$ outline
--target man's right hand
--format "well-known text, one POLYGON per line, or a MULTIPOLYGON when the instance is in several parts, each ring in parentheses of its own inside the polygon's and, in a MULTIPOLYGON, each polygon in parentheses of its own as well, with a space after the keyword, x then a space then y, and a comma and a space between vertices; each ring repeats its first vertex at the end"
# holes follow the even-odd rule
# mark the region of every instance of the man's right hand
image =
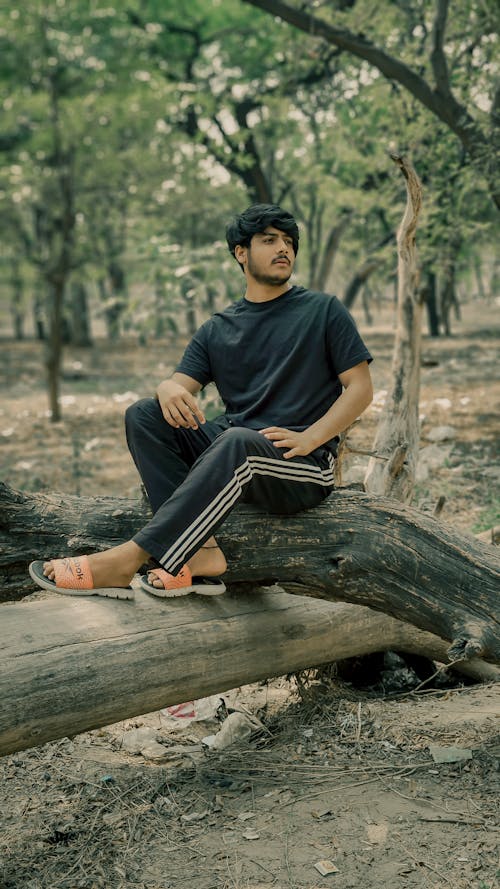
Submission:
POLYGON ((205 417, 192 393, 182 385, 171 379, 168 379, 159 384, 156 395, 165 419, 173 428, 187 428, 198 429, 198 423, 205 423, 205 417))

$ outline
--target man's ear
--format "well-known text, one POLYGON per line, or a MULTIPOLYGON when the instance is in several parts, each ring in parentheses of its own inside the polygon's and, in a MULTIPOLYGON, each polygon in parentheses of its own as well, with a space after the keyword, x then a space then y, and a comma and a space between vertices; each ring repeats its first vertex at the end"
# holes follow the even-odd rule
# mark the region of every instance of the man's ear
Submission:
POLYGON ((240 245, 236 245, 234 254, 237 261, 241 264, 245 264, 247 260, 247 247, 240 245))

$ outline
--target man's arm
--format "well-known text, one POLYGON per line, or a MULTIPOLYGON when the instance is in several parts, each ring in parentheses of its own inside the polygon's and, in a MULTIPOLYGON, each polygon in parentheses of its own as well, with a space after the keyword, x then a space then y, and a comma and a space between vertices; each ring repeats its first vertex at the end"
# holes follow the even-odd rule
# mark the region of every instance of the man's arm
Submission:
POLYGON ((202 384, 186 374, 175 372, 172 377, 161 382, 157 387, 156 395, 166 422, 175 428, 179 427, 197 429, 198 421, 205 424, 205 417, 194 397, 202 388, 202 384))
POLYGON ((283 455, 287 459, 298 455, 305 456, 349 427, 371 403, 373 396, 373 390, 368 363, 365 361, 340 374, 339 378, 344 388, 341 395, 321 418, 302 432, 295 432, 279 427, 271 427, 261 430, 261 434, 273 442, 277 448, 287 448, 283 455))

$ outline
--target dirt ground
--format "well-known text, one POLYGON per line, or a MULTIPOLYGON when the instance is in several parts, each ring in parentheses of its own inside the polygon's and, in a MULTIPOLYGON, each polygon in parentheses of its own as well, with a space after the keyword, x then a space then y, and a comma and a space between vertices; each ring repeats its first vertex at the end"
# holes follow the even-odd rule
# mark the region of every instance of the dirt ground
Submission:
MULTIPOLYGON (((244 708, 261 719, 264 730, 219 754, 208 750, 200 739, 218 730, 220 720, 174 722, 161 711, 0 759, 0 889, 295 889, 382 887, 389 889, 494 889, 500 882, 498 806, 500 798, 499 753, 500 686, 441 682, 440 689, 414 691, 419 682, 411 670, 389 661, 364 689, 334 678, 334 671, 280 678, 220 695, 230 708, 244 708), (125 749, 136 727, 148 728, 164 749, 160 760, 125 749), (436 762, 443 749, 455 762, 436 762)), ((99 344, 93 349, 66 355, 62 423, 48 423, 39 345, 32 342, 1 341, 0 477, 16 488, 135 496, 139 487, 122 434, 124 408, 137 397, 148 394, 175 363, 180 345, 99 344)), ((424 341, 421 396, 422 457, 414 504, 432 512, 440 496, 445 498, 441 519, 470 534, 498 525, 498 411, 500 399, 498 332, 493 326, 494 305, 466 304, 453 338, 424 341)), ((374 357, 375 402, 349 437, 354 447, 369 450, 389 380, 392 343, 391 315, 387 310, 370 329, 357 319, 374 357)), ((351 452, 344 467, 345 480, 361 479, 368 459, 351 452)), ((217 409, 212 394, 207 396, 209 411, 217 409)))

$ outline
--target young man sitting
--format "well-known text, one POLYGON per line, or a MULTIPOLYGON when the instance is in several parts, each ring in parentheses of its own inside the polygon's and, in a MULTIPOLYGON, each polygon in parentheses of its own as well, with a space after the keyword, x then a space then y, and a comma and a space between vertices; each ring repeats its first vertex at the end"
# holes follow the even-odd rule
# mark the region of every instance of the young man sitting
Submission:
POLYGON ((37 584, 61 593, 132 598, 130 582, 140 567, 149 561, 155 565, 140 582, 150 594, 166 597, 197 593, 214 596, 226 590, 220 577, 226 569, 226 560, 213 535, 238 502, 254 503, 274 514, 292 514, 318 505, 333 490, 333 471, 338 437, 363 411, 373 399, 368 364, 372 359, 349 314, 337 299, 290 283, 299 244, 299 230, 293 217, 276 205, 252 205, 227 226, 227 245, 245 275, 246 287, 243 298, 207 320, 194 335, 172 377, 160 383, 155 398, 144 398, 126 410, 127 442, 147 493, 153 513, 151 520, 128 542, 93 555, 31 563, 29 572, 37 584), (213 380, 225 406, 225 414, 207 422, 196 398, 200 390, 213 380))

